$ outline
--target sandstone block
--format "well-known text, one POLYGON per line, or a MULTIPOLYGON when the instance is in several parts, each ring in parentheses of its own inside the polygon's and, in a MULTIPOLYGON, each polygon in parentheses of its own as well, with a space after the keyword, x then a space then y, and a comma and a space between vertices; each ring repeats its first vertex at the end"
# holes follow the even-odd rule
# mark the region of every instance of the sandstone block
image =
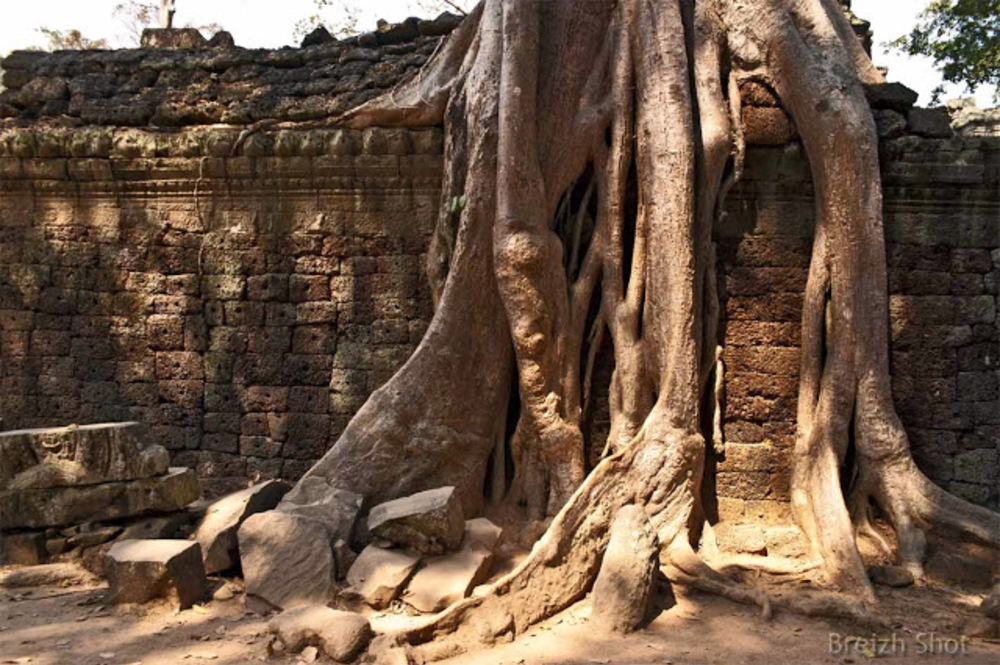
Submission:
POLYGON ((290 485, 280 481, 268 481, 228 495, 210 505, 194 536, 200 544, 206 572, 210 574, 226 570, 238 564, 237 532, 240 526, 251 515, 274 508, 288 490, 290 485))
POLYGON ((321 648, 327 656, 338 662, 350 662, 363 652, 371 640, 373 634, 368 620, 358 614, 331 609, 323 605, 311 605, 288 610, 271 619, 269 626, 289 651, 297 652, 308 646, 315 646, 321 648))
POLYGON ((1 491, 0 504, 4 504, 4 510, 0 512, 0 529, 38 528, 94 521, 104 521, 155 513, 169 513, 179 510, 199 498, 198 479, 192 470, 184 468, 171 468, 166 475, 130 481, 114 482, 85 486, 1 491))
POLYGON ((44 429, 22 430, 0 433, 0 489, 20 490, 62 487, 147 478, 165 473, 169 462, 169 456, 163 447, 146 443, 144 429, 138 422, 97 424, 44 429))
POLYGON ((175 599, 181 609, 189 607, 206 596, 208 588, 199 545, 195 542, 176 540, 125 540, 117 543, 110 549, 105 560, 105 570, 109 583, 112 603, 143 603, 158 597, 166 596, 175 599))
POLYGON ((463 540, 459 551, 439 557, 428 558, 410 582, 403 596, 404 601, 421 612, 434 613, 468 596, 473 588, 488 578, 492 567, 494 550, 503 530, 484 518, 477 518, 466 522, 463 540))
POLYGON ((446 550, 455 550, 460 545, 465 528, 462 510, 455 487, 448 486, 425 491, 378 505, 372 508, 368 516, 368 527, 371 533, 394 543, 409 547, 425 554, 439 554, 446 550))
POLYGON ((253 515, 246 519, 238 531, 238 545, 247 594, 264 601, 275 608, 288 609, 305 605, 324 604, 330 601, 333 594, 336 568, 329 535, 321 523, 313 519, 280 511, 270 511, 253 515))
POLYGON ((386 607, 397 597, 404 586, 413 574, 420 561, 419 556, 400 550, 384 549, 370 544, 361 553, 348 572, 347 577, 350 592, 356 594, 367 604, 377 609, 386 607))
POLYGON ((613 633, 626 633, 638 629, 644 620, 653 589, 654 576, 658 567, 658 544, 656 536, 642 508, 635 505, 628 505, 617 511, 611 526, 609 543, 592 594, 592 610, 590 622, 597 630, 613 633))

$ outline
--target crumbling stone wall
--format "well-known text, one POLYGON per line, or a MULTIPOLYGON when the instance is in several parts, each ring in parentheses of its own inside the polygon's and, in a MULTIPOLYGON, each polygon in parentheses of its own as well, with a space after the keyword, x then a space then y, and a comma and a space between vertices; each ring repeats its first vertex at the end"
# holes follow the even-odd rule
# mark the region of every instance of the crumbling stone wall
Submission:
POLYGON ((410 356, 432 312, 421 258, 436 215, 442 160, 440 130, 352 132, 323 131, 263 133, 252 143, 267 154, 213 157, 212 146, 235 141, 238 131, 207 130, 162 134, 143 131, 102 129, 90 131, 7 132, 0 139, 0 409, 4 429, 135 419, 147 424, 154 442, 169 448, 176 464, 192 466, 217 489, 244 484, 248 477, 298 477, 334 442, 355 409, 410 356), (87 155, 70 156, 86 134, 87 155))
MULTIPOLYGON (((0 100, 0 232, 0 417, 5 428, 134 419, 148 424, 152 437, 217 491, 260 477, 297 478, 330 446, 368 394, 407 360, 432 315, 422 260, 438 208, 443 144, 440 130, 356 132, 324 128, 319 121, 412 75, 437 42, 429 27, 410 23, 408 37, 388 36, 271 52, 224 49, 21 55, 5 62, 7 90, 0 100)), ((1000 143, 984 120, 965 136, 953 136, 945 111, 913 109, 909 92, 891 86, 872 95, 882 146, 896 397, 921 466, 944 487, 980 503, 1000 506, 997 284, 1000 267, 1000 143)), ((793 443, 800 313, 813 229, 812 183, 791 122, 765 86, 747 85, 743 122, 750 144, 745 177, 729 196, 727 214, 717 230, 726 374, 723 422, 727 454, 713 457, 720 517, 749 520, 787 511, 789 449, 793 443)), ((611 377, 605 363, 598 366, 587 426, 592 452, 598 452, 607 417, 600 389, 611 377)))

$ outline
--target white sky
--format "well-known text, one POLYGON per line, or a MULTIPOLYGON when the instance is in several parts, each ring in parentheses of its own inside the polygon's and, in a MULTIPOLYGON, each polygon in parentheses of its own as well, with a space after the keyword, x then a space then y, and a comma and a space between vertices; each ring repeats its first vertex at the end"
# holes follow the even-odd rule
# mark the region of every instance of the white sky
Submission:
MULTIPOLYGON (((123 27, 111 17, 116 0, 0 0, 0 56, 14 49, 44 45, 45 39, 35 29, 41 26, 57 29, 77 28, 88 38, 109 38, 113 44, 124 44, 127 39, 123 27)), ((238 45, 250 47, 277 47, 295 43, 293 33, 296 22, 316 12, 314 0, 177 0, 177 24, 198 24, 218 23, 233 34, 238 45)), ((875 64, 889 67, 890 80, 899 80, 921 94, 920 103, 929 104, 931 91, 942 81, 929 60, 888 53, 879 44, 904 34, 913 25, 916 15, 930 0, 853 0, 854 12, 872 22, 876 41, 875 64)), ((434 0, 333 0, 333 5, 324 15, 335 22, 338 1, 354 5, 360 12, 359 26, 362 30, 373 29, 377 18, 396 22, 410 15, 426 16, 430 13, 422 8, 434 0)), ((992 106, 992 90, 981 89, 977 95, 980 106, 992 106)), ((944 99, 965 95, 964 86, 950 86, 944 99)), ((457 0, 458 4, 471 7, 475 0, 457 0)))

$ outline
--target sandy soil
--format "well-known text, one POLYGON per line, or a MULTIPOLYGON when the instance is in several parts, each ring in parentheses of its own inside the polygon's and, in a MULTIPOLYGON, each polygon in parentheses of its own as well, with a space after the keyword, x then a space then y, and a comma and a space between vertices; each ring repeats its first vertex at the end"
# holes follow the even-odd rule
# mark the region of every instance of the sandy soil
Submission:
MULTIPOLYGON (((856 645, 850 652, 830 653, 849 636, 873 637, 869 631, 847 624, 778 613, 769 623, 762 620, 756 610, 702 594, 684 595, 643 631, 621 638, 600 638, 587 629, 588 602, 584 601, 535 628, 512 643, 451 659, 451 665, 586 665, 610 663, 662 665, 863 663, 877 657, 890 662, 988 664, 1000 663, 1000 640, 961 637, 983 623, 975 607, 982 596, 945 587, 894 590, 880 589, 884 611, 896 627, 883 635, 883 642, 856 645)), ((246 611, 242 594, 177 613, 165 602, 141 606, 106 606, 104 585, 76 583, 68 585, 0 589, 0 663, 99 665, 204 663, 303 662, 299 655, 277 654, 268 659, 269 636, 265 617, 246 611)))

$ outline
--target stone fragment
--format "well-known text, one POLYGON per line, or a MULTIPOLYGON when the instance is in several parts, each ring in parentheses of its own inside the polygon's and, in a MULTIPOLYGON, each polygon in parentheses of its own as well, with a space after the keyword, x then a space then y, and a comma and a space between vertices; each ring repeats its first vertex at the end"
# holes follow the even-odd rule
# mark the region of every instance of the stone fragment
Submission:
POLYGON ((301 47, 304 48, 320 45, 335 41, 334 37, 329 32, 323 25, 320 25, 305 36, 301 43, 301 47))
POLYGON ((384 549, 374 545, 370 545, 364 549, 348 572, 346 580, 349 585, 348 594, 355 594, 371 607, 378 609, 386 607, 397 597, 404 586, 411 577, 420 561, 420 557, 402 550, 384 549))
POLYGON ((170 513, 181 509, 198 498, 199 492, 197 477, 191 469, 172 467, 166 475, 130 481, 112 482, 94 485, 42 489, 10 490, 0 492, 0 503, 5 507, 0 513, 0 529, 31 529, 93 521, 107 521, 154 513, 170 513))
POLYGON ((911 133, 928 138, 948 138, 952 136, 951 119, 946 109, 942 107, 936 108, 911 108, 907 114, 908 128, 911 133))
POLYGON ((457 552, 438 557, 429 558, 413 577, 402 597, 405 602, 421 612, 434 613, 468 596, 473 588, 488 578, 493 564, 495 548, 503 530, 484 518, 477 518, 466 522, 464 535, 461 547, 457 552))
POLYGON ((338 662, 350 662, 363 652, 369 643, 373 635, 369 622, 363 616, 350 612, 335 610, 323 605, 309 605, 285 611, 270 620, 269 629, 277 635, 288 651, 297 652, 309 646, 315 646, 321 648, 327 656, 338 662))
POLYGON ((372 507, 367 519, 367 525, 371 534, 426 554, 439 554, 446 550, 455 550, 460 545, 464 531, 464 519, 462 509, 455 488, 449 486, 421 492, 372 507))
POLYGON ((310 518, 275 510, 253 515, 246 519, 238 531, 238 544, 247 593, 276 608, 287 609, 304 605, 327 603, 333 595, 336 570, 329 534, 320 522, 310 518))
POLYGON ((6 534, 0 536, 0 551, 2 555, 0 559, 0 564, 33 566, 43 563, 47 557, 46 540, 43 532, 30 532, 26 533, 6 534))
POLYGON ((652 594, 655 574, 658 567, 658 544, 656 535, 643 509, 635 505, 627 505, 617 512, 611 525, 609 541, 593 591, 590 624, 600 631, 612 633, 626 633, 636 630, 644 621, 652 594))
POLYGON ((93 484, 111 481, 134 480, 160 475, 167 471, 169 456, 162 446, 146 444, 144 428, 137 422, 125 422, 42 429, 18 430, 0 433, 0 489, 39 489, 93 484))
POLYGON ((871 581, 875 584, 896 588, 903 588, 914 584, 914 577, 912 573, 904 567, 891 565, 884 566, 874 566, 868 569, 868 575, 871 581))
POLYGON ((143 603, 158 597, 171 597, 182 610, 205 598, 208 590, 199 544, 195 542, 178 540, 127 540, 118 542, 112 547, 105 558, 105 573, 109 582, 110 598, 113 603, 143 603))
POLYGON ((893 82, 891 83, 868 84, 864 86, 867 100, 873 109, 889 109, 904 113, 916 103, 919 95, 914 91, 899 83, 893 82))
POLYGON ((237 532, 241 524, 251 515, 274 508, 289 489, 289 484, 279 481, 267 481, 228 495, 211 504, 193 537, 200 542, 206 573, 211 574, 230 569, 238 563, 237 532))

